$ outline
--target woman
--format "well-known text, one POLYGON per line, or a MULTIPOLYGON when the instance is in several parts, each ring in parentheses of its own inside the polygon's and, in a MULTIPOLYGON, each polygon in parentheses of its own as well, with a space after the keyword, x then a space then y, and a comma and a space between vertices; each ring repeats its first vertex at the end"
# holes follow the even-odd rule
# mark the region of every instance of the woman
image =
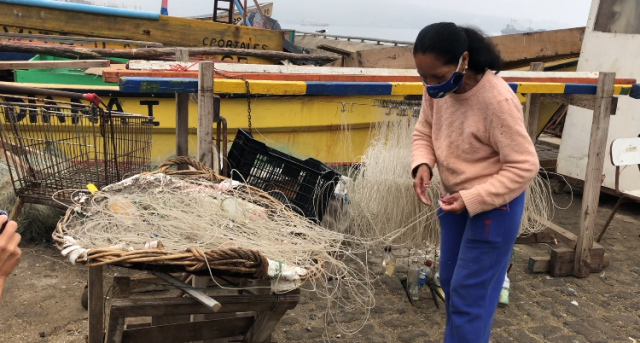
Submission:
POLYGON ((432 177, 432 170, 437 164, 442 186, 438 212, 441 230, 440 283, 445 294, 447 315, 444 342, 488 342, 494 313, 505 277, 511 251, 518 232, 524 205, 524 191, 539 170, 537 154, 525 128, 521 104, 509 86, 496 73, 501 69, 501 59, 494 47, 477 30, 457 26, 452 23, 437 23, 425 27, 418 36, 414 48, 416 66, 425 86, 421 113, 412 138, 412 168, 415 192, 423 203, 431 205, 424 193, 432 177))
POLYGON ((10 275, 20 259, 21 251, 18 245, 21 239, 20 234, 16 233, 17 225, 14 221, 7 222, 8 218, 4 215, 0 215, 0 298, 1 300, 2 291, 6 278, 10 275))

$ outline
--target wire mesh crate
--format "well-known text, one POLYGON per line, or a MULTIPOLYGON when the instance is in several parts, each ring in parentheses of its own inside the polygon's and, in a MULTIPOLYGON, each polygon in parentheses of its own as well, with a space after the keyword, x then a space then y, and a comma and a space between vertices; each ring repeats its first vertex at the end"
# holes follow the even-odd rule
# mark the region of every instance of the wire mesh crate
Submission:
POLYGON ((151 150, 152 118, 146 116, 106 111, 96 105, 39 98, 0 94, 0 146, 4 151, 16 195, 29 202, 51 203, 54 195, 56 200, 63 203, 71 203, 72 190, 85 189, 88 183, 92 183, 99 188, 121 180, 129 176, 148 170, 151 160, 151 150))

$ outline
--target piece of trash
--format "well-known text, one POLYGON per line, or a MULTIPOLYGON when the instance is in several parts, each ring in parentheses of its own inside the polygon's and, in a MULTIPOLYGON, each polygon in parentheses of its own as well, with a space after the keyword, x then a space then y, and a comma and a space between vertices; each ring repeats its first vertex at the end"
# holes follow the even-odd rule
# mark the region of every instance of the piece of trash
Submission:
POLYGON ((337 334, 336 337, 337 338, 341 338, 341 334, 337 334))
POLYGON ((554 242, 556 246, 558 243, 557 244, 557 240, 558 239, 554 238, 554 242))
POLYGON ((570 288, 569 287, 566 291, 567 294, 571 296, 577 296, 578 294, 574 289, 570 288))
POLYGON ((600 275, 601 278, 605 278, 605 272, 602 272, 600 275))
POLYGON ((39 335, 42 339, 43 338, 45 337, 45 332, 40 332, 39 335))
POLYGON ((574 300, 575 301, 573 301, 570 303, 576 306, 578 306, 578 302, 574 300))
POLYGON ((311 327, 308 327, 305 329, 309 332, 311 332, 312 331, 311 327))
POLYGON ((638 342, 634 339, 630 337, 628 338, 633 342, 631 343, 636 343, 638 342))

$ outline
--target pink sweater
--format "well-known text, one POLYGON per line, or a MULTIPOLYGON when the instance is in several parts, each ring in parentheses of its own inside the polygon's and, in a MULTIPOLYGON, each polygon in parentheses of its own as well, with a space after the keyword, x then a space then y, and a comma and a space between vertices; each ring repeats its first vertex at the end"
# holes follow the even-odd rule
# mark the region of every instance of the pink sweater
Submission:
POLYGON ((466 94, 451 94, 441 99, 433 99, 424 93, 421 114, 412 137, 412 171, 421 164, 426 163, 433 167, 437 164, 440 178, 445 190, 450 193, 460 193, 468 211, 471 216, 505 205, 524 191, 540 169, 537 154, 525 128, 522 107, 518 99, 506 82, 489 70, 477 85, 466 94))

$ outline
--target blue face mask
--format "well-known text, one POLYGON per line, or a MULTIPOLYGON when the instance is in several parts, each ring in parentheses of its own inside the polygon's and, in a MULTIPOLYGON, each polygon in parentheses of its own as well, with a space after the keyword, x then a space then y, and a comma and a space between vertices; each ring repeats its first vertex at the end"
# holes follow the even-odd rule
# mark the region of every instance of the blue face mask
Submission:
POLYGON ((461 56, 457 67, 455 72, 451 76, 448 80, 443 83, 435 85, 428 85, 422 77, 421 78, 429 96, 435 99, 442 98, 449 94, 454 92, 461 86, 464 75, 464 72, 460 72, 458 71, 461 65, 462 60, 462 56, 461 56))

